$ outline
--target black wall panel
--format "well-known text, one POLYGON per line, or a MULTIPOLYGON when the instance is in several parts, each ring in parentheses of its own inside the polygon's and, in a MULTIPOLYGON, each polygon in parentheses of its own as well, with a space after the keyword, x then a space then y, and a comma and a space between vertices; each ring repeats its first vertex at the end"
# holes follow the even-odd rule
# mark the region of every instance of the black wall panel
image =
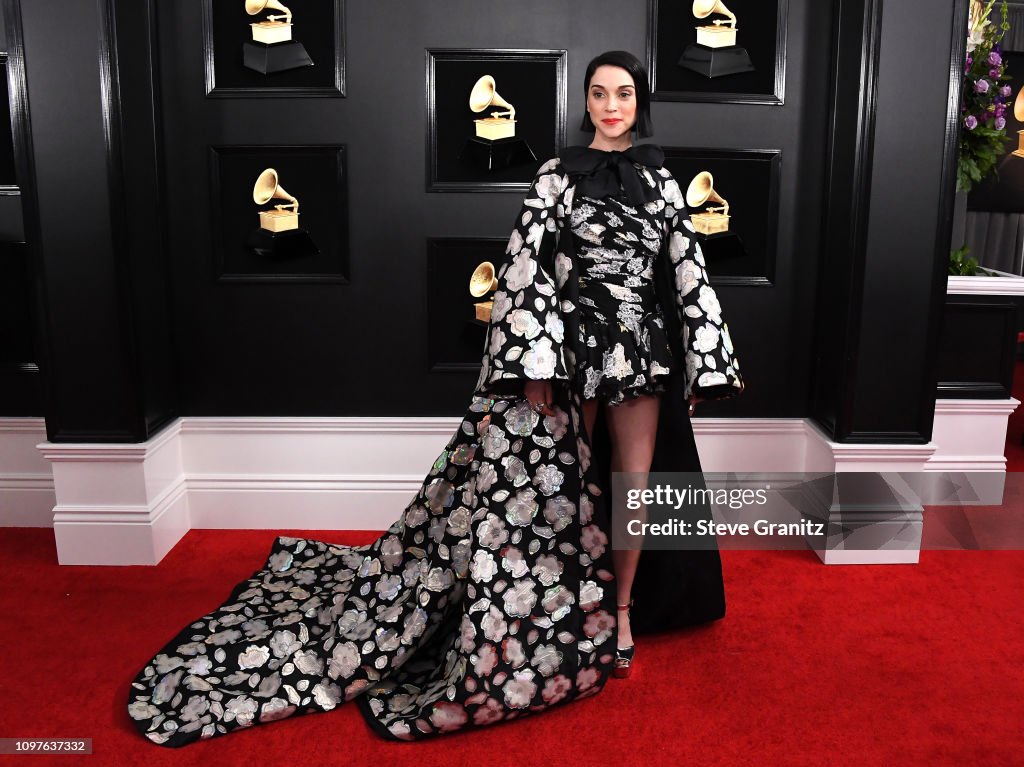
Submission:
POLYGON ((935 220, 952 208, 952 185, 942 162, 947 122, 951 33, 959 4, 953 0, 936 0, 925 19, 913 3, 885 2, 881 32, 880 79, 875 120, 876 138, 871 179, 870 228, 865 251, 864 301, 861 307, 859 356, 855 408, 859 414, 854 429, 870 442, 877 435, 906 435, 907 441, 925 441, 930 438, 932 409, 929 398, 936 386, 927 374, 938 330, 935 295, 936 276, 944 289, 949 231, 940 232, 935 220), (905 30, 911 28, 929 42, 907 58, 905 30))
POLYGON ((116 266, 112 258, 107 155, 102 111, 101 70, 97 44, 102 23, 98 3, 66 3, 50 0, 22 3, 37 186, 40 201, 41 253, 38 264, 46 280, 47 309, 53 358, 46 372, 53 393, 47 411, 48 432, 70 438, 104 436, 129 439, 133 411, 132 374, 119 344, 110 341, 121 337, 116 266))
POLYGON ((40 231, 32 266, 42 288, 44 306, 40 320, 48 354, 45 365, 47 434, 51 441, 143 441, 176 415, 176 397, 163 228, 163 193, 158 150, 162 125, 154 95, 152 2, 113 0, 70 4, 56 0, 35 0, 21 4, 40 231))
MULTIPOLYGON (((13 356, 37 356, 50 387, 44 403, 51 440, 143 440, 175 415, 453 415, 463 412, 477 375, 462 360, 462 342, 447 344, 437 313, 436 277, 425 280, 431 240, 508 238, 523 195, 513 192, 425 191, 425 50, 440 48, 568 50, 568 143, 587 143, 591 137, 577 130, 584 106, 582 78, 588 60, 605 49, 624 48, 646 58, 648 3, 594 0, 582 5, 529 0, 507 5, 457 0, 438 2, 344 0, 344 98, 206 93, 202 3, 114 0, 69 4, 56 0, 4 1, 23 10, 41 230, 27 215, 26 232, 39 231, 35 254, 9 272, 40 284, 38 307, 13 302, 4 317, 35 311, 35 347, 10 345, 13 356), (210 147, 344 145, 348 208, 346 280, 218 281, 210 147), (459 364, 437 364, 430 350, 444 349, 459 364)), ((950 157, 956 136, 947 97, 954 81, 949 60, 966 0, 946 0, 943 14, 924 0, 790 1, 783 105, 655 101, 653 141, 668 146, 779 151, 781 174, 776 259, 771 279, 717 285, 748 385, 743 398, 705 405, 707 415, 813 417, 838 440, 922 441, 930 436, 950 203, 950 157)))
MULTIPOLYGON (((465 408, 476 377, 472 372, 431 372, 427 284, 423 279, 429 237, 508 237, 521 204, 522 193, 427 193, 424 188, 425 48, 568 49, 568 143, 587 143, 591 137, 578 131, 584 105, 582 77, 588 60, 605 49, 624 48, 645 59, 647 3, 594 0, 584 5, 532 0, 510 4, 485 4, 464 0, 436 3, 347 1, 346 6, 346 98, 205 99, 201 17, 189 3, 159 4, 169 221, 190 223, 171 226, 169 244, 174 271, 175 320, 180 337, 183 412, 200 415, 375 414, 458 414, 465 408), (351 238, 351 283, 342 285, 227 285, 214 282, 207 158, 208 145, 345 143, 348 149, 351 238)), ((748 381, 748 394, 726 406, 709 404, 724 414, 800 415, 806 399, 808 328, 813 307, 810 293, 794 291, 796 274, 814 277, 819 229, 828 72, 820 63, 829 57, 829 9, 805 0, 790 3, 786 103, 781 106, 654 102, 655 141, 665 145, 769 148, 782 150, 781 220, 776 284, 765 287, 727 286, 719 290, 748 381), (769 374, 782 356, 792 368, 785 380, 769 374)))
POLYGON ((16 0, 1 0, 0 5, 0 134, 0 416, 44 416, 44 380, 40 366, 44 352, 42 305, 38 268, 38 227, 31 145, 31 128, 28 116, 23 37, 20 7, 16 0))

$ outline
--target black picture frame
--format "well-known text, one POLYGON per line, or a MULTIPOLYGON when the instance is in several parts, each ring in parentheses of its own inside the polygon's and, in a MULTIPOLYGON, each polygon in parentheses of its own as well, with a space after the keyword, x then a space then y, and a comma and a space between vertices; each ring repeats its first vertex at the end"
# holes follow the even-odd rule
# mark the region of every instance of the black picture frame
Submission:
POLYGON ((427 192, 479 191, 492 192, 527 191, 540 165, 557 155, 566 142, 566 50, 427 49, 425 53, 426 81, 426 188, 427 192), (476 168, 458 159, 468 139, 474 136, 474 118, 479 117, 469 107, 469 95, 475 81, 485 73, 495 76, 496 92, 517 108, 516 136, 526 141, 537 160, 491 170, 476 168), (529 119, 518 119, 524 113, 529 119))
POLYGON ((11 105, 10 73, 8 66, 9 54, 5 51, 0 51, 0 187, 7 189, 17 189, 17 182, 13 120, 11 105))
POLYGON ((210 192, 215 280, 221 283, 329 283, 350 284, 347 167, 347 149, 345 144, 318 145, 221 145, 209 147, 210 192), (246 246, 252 230, 259 228, 258 211, 270 205, 258 206, 252 199, 253 184, 266 167, 272 167, 279 173, 279 185, 299 199, 300 227, 308 232, 320 253, 277 261, 256 254, 246 246))
POLYGON ((22 194, 18 181, 18 161, 16 154, 18 149, 15 139, 15 123, 24 116, 15 112, 12 106, 18 102, 17 83, 12 91, 11 85, 16 73, 9 70, 9 55, 7 51, 0 51, 0 246, 14 244, 26 244, 22 194))
POLYGON ((741 72, 710 78, 679 66, 677 62, 687 46, 696 42, 698 20, 692 16, 692 3, 672 0, 648 0, 647 60, 652 100, 661 101, 736 103, 779 105, 784 103, 788 8, 788 0, 729 0, 727 6, 736 14, 739 21, 736 44, 747 50, 755 70, 747 72, 741 72))
POLYGON ((346 97, 345 0, 328 0, 320 2, 305 0, 284 0, 298 20, 294 25, 302 32, 299 38, 315 65, 266 75, 243 66, 242 44, 251 41, 249 24, 262 16, 248 16, 242 1, 202 0, 203 47, 206 97, 214 98, 346 97))
POLYGON ((2 68, 4 108, 2 133, 3 169, 0 173, 0 313, 0 393, 7 403, 22 402, 41 412, 42 404, 37 393, 42 391, 40 360, 42 350, 33 313, 36 309, 33 287, 37 269, 38 253, 28 243, 40 241, 40 220, 36 193, 37 181, 33 160, 33 144, 29 111, 26 63, 21 7, 17 0, 0 0, 0 26, 6 34, 2 42, 2 68))
POLYGON ((741 285, 771 288, 775 283, 782 156, 782 149, 683 147, 664 147, 666 168, 671 171, 685 197, 691 181, 698 172, 708 169, 714 178, 713 187, 730 205, 729 237, 697 235, 713 285, 741 285))
POLYGON ((508 244, 508 238, 433 237, 426 240, 426 281, 428 318, 427 327, 428 368, 430 373, 479 373, 487 327, 486 323, 475 319, 474 303, 490 299, 493 293, 478 299, 469 293, 469 280, 477 264, 490 260, 498 269, 508 244))

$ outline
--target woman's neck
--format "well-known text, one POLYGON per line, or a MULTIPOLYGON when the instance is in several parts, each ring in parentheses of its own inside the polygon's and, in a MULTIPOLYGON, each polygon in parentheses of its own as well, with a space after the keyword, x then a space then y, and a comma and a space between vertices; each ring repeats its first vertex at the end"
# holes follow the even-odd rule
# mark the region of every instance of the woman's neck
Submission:
POLYGON ((623 151, 630 148, 632 143, 627 133, 618 141, 610 142, 601 137, 596 138, 589 146, 589 148, 602 151, 623 151))

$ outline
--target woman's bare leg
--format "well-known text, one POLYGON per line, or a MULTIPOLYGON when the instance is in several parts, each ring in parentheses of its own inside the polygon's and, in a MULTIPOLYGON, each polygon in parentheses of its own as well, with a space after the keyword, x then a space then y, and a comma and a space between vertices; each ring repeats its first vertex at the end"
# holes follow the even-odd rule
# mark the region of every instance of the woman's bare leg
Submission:
POLYGON ((583 400, 583 410, 585 426, 591 445, 591 449, 593 449, 593 430, 595 425, 599 400, 595 399, 583 400))
MULTIPOLYGON (((605 409, 612 446, 611 467, 612 472, 628 472, 630 485, 637 484, 642 488, 646 488, 656 440, 660 395, 645 395, 605 409)), ((612 554, 616 575, 618 604, 627 604, 630 599, 632 584, 641 552, 637 550, 613 549, 612 554)), ((618 627, 618 647, 627 647, 633 644, 628 613, 623 610, 617 611, 618 627)))

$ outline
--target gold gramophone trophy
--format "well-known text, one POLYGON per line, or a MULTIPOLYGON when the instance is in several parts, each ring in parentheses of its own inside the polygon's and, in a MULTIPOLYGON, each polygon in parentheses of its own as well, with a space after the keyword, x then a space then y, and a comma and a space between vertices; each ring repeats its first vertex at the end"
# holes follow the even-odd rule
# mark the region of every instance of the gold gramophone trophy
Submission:
POLYGON ((722 204, 716 207, 708 207, 702 212, 691 214, 690 219, 696 231, 705 235, 709 235, 727 232, 729 227, 729 203, 715 191, 713 185, 713 175, 708 171, 700 171, 691 181, 687 188, 686 195, 687 207, 696 208, 708 202, 717 202, 722 204))
POLYGON ((701 211, 690 214, 690 220, 695 230, 694 237, 701 241, 705 256, 711 256, 717 261, 733 258, 740 258, 748 255, 744 244, 738 233, 730 231, 730 207, 728 201, 715 191, 713 175, 704 169, 695 175, 686 189, 685 201, 688 208, 694 209, 709 203, 718 203, 718 205, 710 205, 701 211))
POLYGON ((470 93, 469 106, 474 113, 480 113, 491 107, 506 107, 506 111, 498 110, 483 118, 475 119, 475 135, 469 138, 459 157, 463 162, 488 171, 536 161, 536 156, 526 141, 516 136, 515 108, 496 92, 494 76, 484 75, 477 80, 470 93))
POLYGON ((479 113, 492 106, 501 107, 507 107, 508 111, 494 111, 488 117, 474 120, 478 137, 494 140, 512 137, 515 135, 515 108, 501 97, 496 91, 494 78, 490 75, 483 75, 475 84, 470 94, 469 105, 473 112, 479 113))
MULTIPOLYGON (((484 261, 479 264, 472 274, 469 287, 470 293, 475 297, 479 298, 496 289, 498 284, 493 263, 489 261, 484 261)), ((476 320, 486 323, 490 322, 493 300, 474 303, 476 320)))
MULTIPOLYGON (((1015 119, 1019 122, 1024 122, 1024 86, 1018 92, 1014 102, 1013 111, 1015 119)), ((1018 157, 1024 157, 1024 130, 1018 130, 1018 148, 1014 150, 1011 154, 1018 157)))
POLYGON ((724 15, 727 19, 713 19, 710 24, 696 27, 696 43, 687 45, 678 62, 679 66, 710 78, 754 70, 749 54, 746 49, 736 44, 737 16, 726 7, 722 0, 694 0, 692 6, 693 15, 698 19, 704 19, 713 14, 724 15))
POLYGON ((247 246, 254 254, 279 260, 319 254, 319 250, 306 230, 299 227, 298 199, 289 193, 280 185, 277 170, 268 167, 258 176, 253 189, 253 201, 259 206, 276 199, 289 201, 282 204, 275 204, 273 208, 259 211, 260 226, 249 234, 247 246))
POLYGON ((292 11, 278 0, 245 0, 246 13, 253 16, 268 10, 279 10, 282 14, 270 14, 259 22, 251 23, 252 41, 243 43, 243 66, 264 74, 271 74, 288 70, 315 65, 302 43, 292 39, 292 11))

